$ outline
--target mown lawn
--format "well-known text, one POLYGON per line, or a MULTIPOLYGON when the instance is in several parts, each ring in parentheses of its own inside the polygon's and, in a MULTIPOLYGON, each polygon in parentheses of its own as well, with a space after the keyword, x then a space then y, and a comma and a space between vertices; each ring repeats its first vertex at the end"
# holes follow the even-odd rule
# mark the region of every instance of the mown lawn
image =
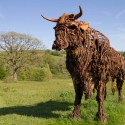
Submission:
MULTIPOLYGON (((68 114, 72 112, 73 108, 74 96, 75 96, 73 87, 71 79, 53 79, 50 81, 39 82, 29 81, 20 81, 16 83, 6 83, 0 82, 0 125, 101 125, 103 124, 98 122, 94 120, 97 110, 97 102, 95 101, 95 97, 96 93, 94 94, 92 98, 86 101, 84 101, 84 96, 83 96, 81 108, 81 116, 78 120, 74 120, 69 117, 68 114)), ((123 96, 124 100, 123 103, 118 104, 118 100, 117 91, 114 96, 112 95, 111 90, 110 83, 108 86, 107 92, 108 92, 106 101, 105 102, 105 112, 108 118, 108 120, 107 125, 125 125, 125 84, 123 87, 123 96)))

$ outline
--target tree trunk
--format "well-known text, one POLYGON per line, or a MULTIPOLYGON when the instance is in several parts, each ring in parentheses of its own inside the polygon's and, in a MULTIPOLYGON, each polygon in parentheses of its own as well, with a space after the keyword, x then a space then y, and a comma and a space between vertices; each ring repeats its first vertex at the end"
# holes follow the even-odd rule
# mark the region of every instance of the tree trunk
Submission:
POLYGON ((15 69, 13 72, 13 78, 14 82, 17 82, 17 73, 15 69))

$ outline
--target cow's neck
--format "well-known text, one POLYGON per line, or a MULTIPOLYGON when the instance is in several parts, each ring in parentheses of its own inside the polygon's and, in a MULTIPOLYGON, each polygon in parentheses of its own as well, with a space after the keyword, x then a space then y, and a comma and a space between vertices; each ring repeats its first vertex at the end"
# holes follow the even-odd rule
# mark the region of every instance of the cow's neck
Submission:
POLYGON ((92 57, 92 53, 89 52, 89 47, 85 46, 87 47, 85 49, 82 45, 80 46, 79 46, 76 48, 72 50, 68 50, 67 52, 66 61, 68 70, 71 70, 71 66, 72 68, 73 69, 77 71, 80 71, 81 73, 82 75, 84 71, 85 73, 85 68, 86 70, 89 65, 90 60, 91 62, 92 57))

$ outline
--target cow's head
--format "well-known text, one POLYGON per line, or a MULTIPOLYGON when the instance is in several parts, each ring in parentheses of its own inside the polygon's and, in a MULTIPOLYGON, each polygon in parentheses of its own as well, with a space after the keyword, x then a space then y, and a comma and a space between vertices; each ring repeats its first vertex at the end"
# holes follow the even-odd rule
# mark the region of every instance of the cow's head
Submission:
POLYGON ((83 22, 81 23, 76 22, 75 20, 82 16, 83 13, 81 8, 79 5, 80 12, 77 14, 69 14, 69 15, 65 13, 60 17, 58 19, 48 18, 42 15, 41 16, 45 19, 52 22, 56 22, 57 23, 55 27, 54 26, 55 32, 55 36, 56 38, 53 44, 52 49, 54 49, 58 50, 65 49, 65 50, 70 47, 76 46, 75 42, 78 42, 80 38, 78 31, 83 30, 81 31, 85 31, 88 27, 89 26, 88 23, 83 22))

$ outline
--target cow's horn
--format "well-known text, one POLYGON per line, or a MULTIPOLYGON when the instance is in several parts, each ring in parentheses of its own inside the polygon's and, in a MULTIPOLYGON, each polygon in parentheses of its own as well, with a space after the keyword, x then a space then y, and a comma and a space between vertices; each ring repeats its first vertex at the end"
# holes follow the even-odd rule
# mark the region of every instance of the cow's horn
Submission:
POLYGON ((79 6, 80 12, 77 14, 76 14, 74 18, 77 19, 82 16, 83 12, 81 6, 79 6))
POLYGON ((42 15, 41 15, 43 18, 49 21, 54 22, 58 22, 58 19, 48 18, 42 15))

